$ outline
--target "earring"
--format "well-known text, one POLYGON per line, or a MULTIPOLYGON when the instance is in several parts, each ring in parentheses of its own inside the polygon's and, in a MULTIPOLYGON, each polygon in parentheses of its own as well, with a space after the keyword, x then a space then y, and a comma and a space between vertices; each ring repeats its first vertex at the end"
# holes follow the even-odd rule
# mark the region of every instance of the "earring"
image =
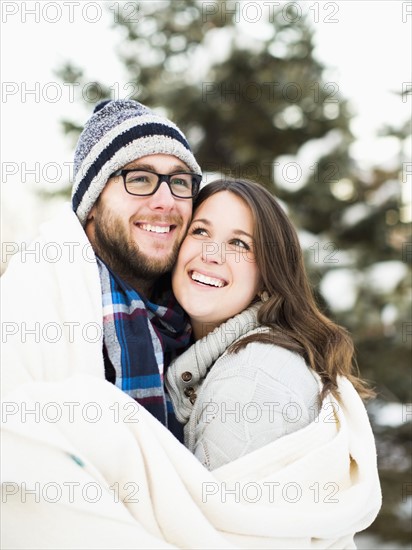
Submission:
POLYGON ((265 290, 259 294, 260 301, 265 302, 269 300, 269 293, 265 290))

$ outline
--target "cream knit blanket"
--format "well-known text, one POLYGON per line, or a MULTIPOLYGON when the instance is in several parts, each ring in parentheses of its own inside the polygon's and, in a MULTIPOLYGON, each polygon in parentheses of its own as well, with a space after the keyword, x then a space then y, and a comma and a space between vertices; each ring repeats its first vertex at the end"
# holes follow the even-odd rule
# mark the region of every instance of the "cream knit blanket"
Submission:
MULTIPOLYGON (((33 338, 20 345, 17 338, 10 340, 2 363, 4 388, 2 408, 2 549, 32 549, 241 548, 354 548, 353 535, 369 526, 379 512, 381 497, 373 435, 364 406, 351 384, 344 378, 339 383, 341 402, 329 397, 324 401, 319 417, 309 425, 210 473, 153 417, 117 388, 104 380, 101 355, 101 342, 75 340, 76 346, 59 340, 53 349, 50 332, 46 343, 33 338)), ((19 318, 42 322, 62 322, 99 323, 100 308, 97 270, 92 262, 82 265, 79 257, 77 263, 46 263, 12 267, 3 289, 27 292, 19 318), (80 301, 83 309, 76 311, 80 301)), ((50 242, 69 237, 63 228, 50 235, 50 242)), ((7 314, 13 309, 16 318, 3 316, 2 322, 10 322, 19 317, 14 308, 4 306, 7 314)), ((81 244, 86 242, 79 231, 71 236, 81 244)), ((74 224, 71 215, 67 214, 67 225, 74 224)))
POLYGON ((153 417, 110 383, 86 376, 75 376, 61 382, 27 384, 11 394, 3 404, 2 466, 2 548, 77 548, 254 548, 353 548, 353 535, 369 526, 379 511, 381 499, 373 437, 364 407, 355 390, 347 380, 340 380, 341 404, 329 397, 325 400, 318 420, 305 428, 212 472, 206 471, 192 454, 183 446, 153 417))

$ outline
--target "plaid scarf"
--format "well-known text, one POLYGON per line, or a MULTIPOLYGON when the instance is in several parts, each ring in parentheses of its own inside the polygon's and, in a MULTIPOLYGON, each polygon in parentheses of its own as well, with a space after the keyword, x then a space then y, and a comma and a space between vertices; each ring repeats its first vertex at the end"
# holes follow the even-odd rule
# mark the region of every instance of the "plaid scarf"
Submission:
POLYGON ((170 290, 162 293, 162 305, 156 305, 142 296, 127 283, 114 274, 101 259, 97 258, 102 288, 103 310, 103 348, 106 378, 138 402, 181 439, 181 428, 174 415, 172 404, 164 389, 163 380, 165 368, 175 356, 189 345, 190 337, 190 326, 187 322, 183 311, 174 299, 170 290))

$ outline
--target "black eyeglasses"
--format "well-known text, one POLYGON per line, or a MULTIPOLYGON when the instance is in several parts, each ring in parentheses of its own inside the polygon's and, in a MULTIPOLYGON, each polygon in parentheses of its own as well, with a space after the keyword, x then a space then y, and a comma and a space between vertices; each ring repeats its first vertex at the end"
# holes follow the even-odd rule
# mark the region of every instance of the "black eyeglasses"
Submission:
POLYGON ((172 195, 178 198, 193 198, 198 194, 202 177, 201 175, 187 172, 183 172, 168 174, 159 174, 149 170, 131 169, 119 169, 109 177, 122 176, 125 189, 129 194, 137 196, 149 196, 155 194, 164 180, 167 183, 172 195))

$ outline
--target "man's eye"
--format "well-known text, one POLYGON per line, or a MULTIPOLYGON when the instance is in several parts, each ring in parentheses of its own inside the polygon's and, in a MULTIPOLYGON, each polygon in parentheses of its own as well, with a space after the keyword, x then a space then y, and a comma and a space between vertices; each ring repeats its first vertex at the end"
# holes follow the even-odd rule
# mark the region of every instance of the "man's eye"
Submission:
POLYGON ((147 176, 141 175, 130 175, 128 179, 126 180, 130 183, 148 183, 149 179, 147 176))
POLYGON ((190 187, 191 185, 190 180, 187 178, 186 178, 175 177, 171 179, 171 182, 173 185, 185 187, 190 187))

